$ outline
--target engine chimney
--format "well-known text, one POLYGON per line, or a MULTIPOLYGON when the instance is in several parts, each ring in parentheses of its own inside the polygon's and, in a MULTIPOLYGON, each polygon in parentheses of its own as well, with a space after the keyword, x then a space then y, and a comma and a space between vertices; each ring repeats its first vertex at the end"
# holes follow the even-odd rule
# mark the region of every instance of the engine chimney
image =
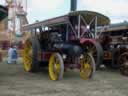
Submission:
POLYGON ((76 11, 77 7, 77 0, 71 0, 71 7, 70 11, 76 11))

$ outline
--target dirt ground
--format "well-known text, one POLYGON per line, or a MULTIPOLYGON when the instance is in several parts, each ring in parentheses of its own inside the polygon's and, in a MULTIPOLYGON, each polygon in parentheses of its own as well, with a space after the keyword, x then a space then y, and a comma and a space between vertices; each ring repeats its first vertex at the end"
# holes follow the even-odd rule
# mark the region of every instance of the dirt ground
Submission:
POLYGON ((8 65, 5 60, 1 63, 0 64, 0 96, 128 96, 128 77, 123 76, 117 71, 111 71, 104 69, 96 72, 93 79, 89 80, 82 80, 79 75, 79 72, 73 71, 71 71, 65 72, 63 80, 57 81, 53 81, 49 80, 49 78, 47 70, 43 70, 40 72, 35 74, 33 73, 28 73, 24 71, 21 58, 18 60, 18 64, 14 64, 8 65))

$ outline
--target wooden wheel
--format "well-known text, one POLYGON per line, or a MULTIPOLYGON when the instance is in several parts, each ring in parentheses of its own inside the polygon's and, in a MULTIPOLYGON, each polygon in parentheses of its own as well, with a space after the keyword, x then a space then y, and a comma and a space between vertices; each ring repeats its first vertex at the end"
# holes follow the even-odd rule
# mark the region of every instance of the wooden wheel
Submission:
POLYGON ((84 54, 84 56, 81 60, 81 64, 80 73, 81 78, 87 80, 85 79, 90 79, 93 75, 95 71, 95 62, 91 54, 89 52, 88 54, 84 54))
POLYGON ((58 80, 63 78, 64 69, 64 65, 63 60, 60 54, 58 53, 53 53, 50 58, 49 61, 49 67, 48 65, 49 71, 49 75, 51 80, 58 80))
POLYGON ((32 49, 32 44, 30 40, 26 40, 24 44, 23 55, 23 62, 25 71, 30 72, 32 69, 32 58, 33 54, 32 49))
POLYGON ((124 53, 119 57, 119 61, 118 61, 120 65, 120 70, 121 74, 128 76, 128 52, 125 53, 124 53))

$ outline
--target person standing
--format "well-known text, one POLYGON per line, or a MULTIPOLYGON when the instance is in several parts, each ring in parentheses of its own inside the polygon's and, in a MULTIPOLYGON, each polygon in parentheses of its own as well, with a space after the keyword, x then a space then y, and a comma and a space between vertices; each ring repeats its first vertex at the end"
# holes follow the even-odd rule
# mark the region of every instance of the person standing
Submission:
POLYGON ((12 52, 12 61, 15 65, 16 64, 18 56, 17 55, 17 48, 18 47, 14 46, 12 52))
POLYGON ((12 58, 13 46, 11 45, 8 51, 8 56, 7 63, 10 64, 12 63, 12 58))

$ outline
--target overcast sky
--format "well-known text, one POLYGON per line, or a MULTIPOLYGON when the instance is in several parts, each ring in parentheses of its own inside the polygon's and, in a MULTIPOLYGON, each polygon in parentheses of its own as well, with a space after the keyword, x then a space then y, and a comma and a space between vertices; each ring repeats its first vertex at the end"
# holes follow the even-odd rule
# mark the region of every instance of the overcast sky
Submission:
MULTIPOLYGON (((112 23, 116 23, 126 21, 124 20, 128 21, 128 0, 78 0, 78 3, 77 10, 84 10, 95 11, 103 14, 109 17, 112 23)), ((37 20, 41 21, 47 19, 63 15, 69 12, 70 10, 70 0, 28 0, 28 19, 30 23, 32 23, 36 21, 37 20)))

